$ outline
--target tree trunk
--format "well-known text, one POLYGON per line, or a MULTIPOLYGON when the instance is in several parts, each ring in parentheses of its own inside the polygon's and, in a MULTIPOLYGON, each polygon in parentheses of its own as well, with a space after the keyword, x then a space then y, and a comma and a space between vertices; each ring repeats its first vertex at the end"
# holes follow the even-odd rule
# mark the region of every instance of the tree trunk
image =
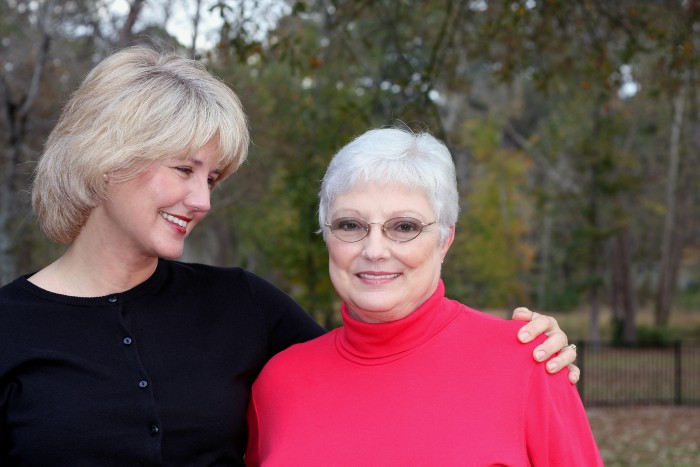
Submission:
POLYGON ((119 37, 117 45, 118 48, 122 48, 131 44, 134 33, 134 27, 140 15, 146 0, 132 0, 129 6, 129 11, 120 31, 119 32, 119 37))
POLYGON ((27 135, 27 125, 29 118, 29 113, 39 92, 39 87, 51 44, 51 37, 49 33, 50 10, 53 3, 48 1, 40 11, 38 24, 41 29, 41 35, 37 45, 32 75, 18 97, 12 96, 12 89, 4 79, 0 76, 0 93, 2 109, 8 127, 4 138, 7 143, 2 153, 2 168, 3 174, 0 189, 0 286, 10 282, 16 275, 16 259, 14 249, 14 239, 16 235, 14 226, 17 220, 19 202, 16 198, 19 174, 18 169, 22 160, 22 153, 27 135))
POLYGON ((632 264, 629 227, 625 226, 618 232, 613 241, 612 249, 613 301, 615 324, 620 327, 620 333, 618 337, 624 344, 633 344, 636 340, 636 326, 637 302, 632 274, 632 264))
POLYGON ((599 320, 600 310, 599 287, 595 285, 591 287, 589 294, 589 311, 590 321, 589 338, 594 348, 599 346, 600 342, 599 320))
POLYGON ((660 328, 667 326, 670 318, 671 309, 674 296, 678 261, 673 258, 674 253, 679 254, 680 248, 674 245, 678 242, 678 234, 675 228, 678 173, 680 161, 680 142, 687 86, 685 83, 674 100, 673 107, 674 117, 671 129, 669 159, 669 166, 666 193, 666 210, 662 234, 661 253, 658 283, 655 304, 655 325, 660 328))
POLYGON ((542 225, 539 246, 539 262, 540 264, 537 291, 538 308, 543 309, 549 304, 549 300, 547 286, 550 280, 551 246, 553 218, 552 211, 552 203, 546 200, 543 206, 543 212, 542 225))
MULTIPOLYGON (((589 279, 591 282, 589 292, 590 324, 589 337, 594 347, 598 346, 600 342, 599 320, 600 310, 600 299, 599 295, 600 291, 599 279, 600 277, 600 262, 599 258, 602 254, 600 241, 595 238, 590 238, 589 273, 589 279)), ((594 195, 590 201, 589 214, 589 221, 591 226, 597 227, 597 204, 594 195)))
POLYGON ((195 5, 195 15, 192 20, 193 31, 192 35, 191 48, 191 56, 193 59, 196 58, 196 45, 198 38, 199 28, 201 17, 201 0, 196 0, 195 5))

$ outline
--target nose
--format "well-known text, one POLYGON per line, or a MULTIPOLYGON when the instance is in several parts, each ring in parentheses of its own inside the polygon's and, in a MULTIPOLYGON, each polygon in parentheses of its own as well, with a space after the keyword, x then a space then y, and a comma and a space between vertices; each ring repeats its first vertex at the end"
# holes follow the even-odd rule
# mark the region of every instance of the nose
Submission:
POLYGON ((392 242, 384 234, 381 224, 370 223, 369 226, 369 231, 366 237, 362 240, 363 248, 362 254, 366 258, 372 261, 376 261, 388 258, 389 256, 388 242, 392 242))
POLYGON ((193 182, 191 189, 185 200, 185 204, 192 210, 205 213, 209 211, 211 206, 210 201, 211 192, 208 179, 205 177, 203 181, 198 179, 193 182))

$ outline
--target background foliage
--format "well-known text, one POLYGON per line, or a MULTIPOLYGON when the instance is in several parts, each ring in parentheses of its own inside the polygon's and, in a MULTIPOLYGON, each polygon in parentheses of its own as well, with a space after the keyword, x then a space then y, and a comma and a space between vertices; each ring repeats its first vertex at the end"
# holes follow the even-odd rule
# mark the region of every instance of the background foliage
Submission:
POLYGON ((588 309, 591 339, 600 338, 601 320, 610 316, 619 341, 635 342, 639 307, 653 308, 655 329, 666 330, 673 310, 700 308, 700 167, 699 88, 700 4, 695 0, 514 0, 510 1, 344 0, 272 1, 156 0, 6 0, 0 3, 0 171, 0 285, 52 261, 63 247, 46 243, 33 221, 27 197, 33 165, 64 101, 92 66, 112 51, 133 43, 155 43, 201 60, 240 95, 249 118, 253 139, 248 163, 215 193, 214 209, 206 223, 192 234, 184 260, 245 266, 284 288, 326 326, 338 324, 336 298, 328 280, 326 250, 317 232, 316 191, 330 157, 338 148, 368 128, 396 124, 430 132, 447 142, 455 159, 463 202, 457 238, 443 269, 449 295, 473 306, 493 309, 524 305, 543 310, 588 309), (174 36, 176 15, 189 32, 174 36))

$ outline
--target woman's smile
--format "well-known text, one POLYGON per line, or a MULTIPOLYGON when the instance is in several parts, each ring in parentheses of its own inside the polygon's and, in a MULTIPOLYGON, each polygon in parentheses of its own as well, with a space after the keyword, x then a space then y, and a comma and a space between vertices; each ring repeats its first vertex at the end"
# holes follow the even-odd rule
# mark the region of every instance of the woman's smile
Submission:
POLYGON ((397 273, 371 272, 363 272, 356 275, 361 279, 362 279, 368 282, 375 283, 379 282, 383 283, 399 277, 401 274, 397 273))
MULTIPOLYGON (((439 281, 442 260, 452 240, 440 243, 438 225, 427 225, 421 233, 410 241, 401 242, 389 239, 382 228, 371 228, 366 236, 359 241, 347 242, 333 235, 328 235, 329 267, 331 279, 336 290, 356 319, 368 322, 386 322, 401 319, 417 309, 435 290, 439 281)), ((338 196, 330 208, 328 222, 344 217, 361 219, 368 223, 382 224, 388 220, 400 217, 414 218, 425 224, 433 223, 435 215, 426 194, 420 189, 412 189, 401 184, 379 184, 372 182, 359 184, 349 191, 338 196)), ((345 226, 349 229, 356 227, 352 224, 345 226)))
POLYGON ((184 234, 188 231, 186 229, 188 224, 192 219, 187 217, 170 214, 160 210, 160 214, 164 219, 180 228, 179 231, 184 234))

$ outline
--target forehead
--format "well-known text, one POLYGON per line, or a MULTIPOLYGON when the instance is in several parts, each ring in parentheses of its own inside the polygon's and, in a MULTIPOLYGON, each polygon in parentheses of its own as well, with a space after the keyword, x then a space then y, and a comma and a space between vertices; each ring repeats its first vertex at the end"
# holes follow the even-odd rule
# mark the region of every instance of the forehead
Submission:
POLYGON ((403 184, 395 183, 362 182, 357 184, 351 189, 337 196, 330 207, 331 215, 351 215, 365 218, 374 217, 387 218, 408 215, 420 215, 420 217, 428 217, 434 213, 428 197, 424 190, 419 188, 413 188, 403 184))
POLYGON ((211 140, 203 146, 197 149, 194 149, 178 157, 173 157, 173 159, 180 159, 190 161, 195 164, 205 166, 211 170, 223 168, 226 164, 228 162, 225 157, 220 146, 216 140, 211 140))

